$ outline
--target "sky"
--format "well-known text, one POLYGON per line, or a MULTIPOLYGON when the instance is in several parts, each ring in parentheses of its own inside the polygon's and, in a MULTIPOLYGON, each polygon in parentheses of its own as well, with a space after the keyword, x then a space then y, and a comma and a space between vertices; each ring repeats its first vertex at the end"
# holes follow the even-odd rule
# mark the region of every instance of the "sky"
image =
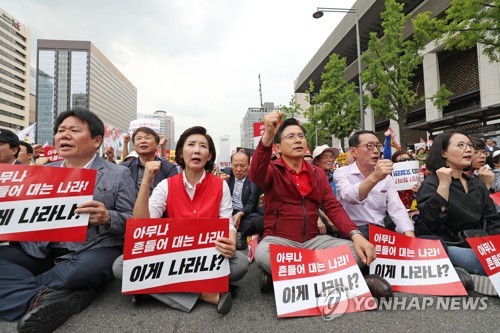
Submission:
POLYGON ((32 38, 32 66, 36 64, 36 39, 53 39, 90 41, 138 88, 138 113, 152 113, 156 110, 164 110, 174 117, 176 139, 188 127, 199 125, 206 127, 218 146, 219 136, 230 135, 231 149, 240 145, 240 124, 248 108, 260 106, 258 74, 261 74, 263 102, 274 102, 276 106, 288 104, 293 94, 293 82, 345 14, 327 13, 322 19, 312 19, 312 13, 319 7, 351 7, 355 0, 140 0, 101 1, 97 0, 0 0, 0 7, 31 30, 32 38))

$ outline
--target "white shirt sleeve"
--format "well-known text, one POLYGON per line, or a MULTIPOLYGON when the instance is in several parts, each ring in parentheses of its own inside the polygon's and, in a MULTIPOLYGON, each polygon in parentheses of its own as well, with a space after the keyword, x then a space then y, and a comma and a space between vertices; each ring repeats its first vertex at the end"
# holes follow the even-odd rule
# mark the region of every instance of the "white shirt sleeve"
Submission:
POLYGON ((232 210, 233 212, 232 203, 232 199, 229 187, 226 181, 223 181, 223 193, 220 204, 219 214, 219 218, 229 218, 229 223, 230 231, 232 231, 236 232, 236 230, 234 226, 234 222, 232 216, 232 210))
POLYGON ((155 187, 149 199, 149 206, 150 218, 161 218, 163 214, 166 209, 166 201, 168 193, 168 183, 167 179, 164 179, 155 187))

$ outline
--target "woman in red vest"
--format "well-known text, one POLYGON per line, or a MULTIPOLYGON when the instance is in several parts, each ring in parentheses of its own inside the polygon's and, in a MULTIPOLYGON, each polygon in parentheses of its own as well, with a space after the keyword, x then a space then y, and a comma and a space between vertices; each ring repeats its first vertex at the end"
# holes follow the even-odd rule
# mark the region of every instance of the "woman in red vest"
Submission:
MULTIPOLYGON (((216 156, 215 146, 211 137, 207 134, 206 129, 200 126, 196 126, 186 130, 177 142, 175 159, 179 166, 183 169, 182 173, 164 180, 155 187, 150 198, 149 195, 150 184, 154 181, 154 176, 160 169, 160 162, 154 161, 145 163, 145 171, 134 208, 133 217, 138 218, 160 218, 165 211, 170 218, 229 218, 230 226, 229 238, 218 238, 215 244, 217 249, 230 261, 230 281, 237 281, 244 276, 248 268, 249 261, 245 255, 236 251, 236 232, 232 219, 232 201, 230 191, 226 182, 208 172, 213 169, 216 156)), ((228 313, 232 306, 231 293, 168 293, 151 295, 172 307, 189 313, 198 299, 217 305, 217 311, 222 314, 228 313)))

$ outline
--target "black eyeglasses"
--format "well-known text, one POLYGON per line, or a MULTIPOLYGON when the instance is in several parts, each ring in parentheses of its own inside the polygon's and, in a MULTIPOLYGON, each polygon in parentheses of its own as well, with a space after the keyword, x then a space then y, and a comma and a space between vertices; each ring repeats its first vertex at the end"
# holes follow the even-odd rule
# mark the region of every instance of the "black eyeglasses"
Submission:
POLYGON ((364 146, 368 149, 367 150, 371 151, 375 148, 377 148, 377 150, 382 151, 383 145, 379 143, 380 144, 367 143, 369 144, 360 144, 355 147, 364 146))
POLYGON ((414 161, 413 160, 415 159, 411 158, 401 158, 396 162, 414 161))

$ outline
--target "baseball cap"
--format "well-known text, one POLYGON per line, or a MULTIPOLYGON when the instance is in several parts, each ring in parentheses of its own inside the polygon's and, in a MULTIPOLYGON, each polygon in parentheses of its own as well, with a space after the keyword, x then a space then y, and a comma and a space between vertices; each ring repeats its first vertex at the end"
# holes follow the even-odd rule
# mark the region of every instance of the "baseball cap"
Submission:
POLYGON ((493 158, 494 158, 500 155, 500 150, 497 150, 493 152, 492 157, 493 158))
POLYGON ((19 146, 19 140, 18 135, 9 130, 5 129, 0 129, 0 142, 3 142, 15 145, 15 146, 19 146))
POLYGON ((329 146, 325 144, 326 145, 317 146, 314 150, 312 155, 313 159, 314 159, 319 156, 324 152, 327 151, 331 151, 336 159, 339 155, 339 151, 337 148, 329 147, 329 146))
POLYGON ((135 150, 131 152, 125 157, 124 161, 128 159, 129 158, 138 158, 138 154, 135 150))

